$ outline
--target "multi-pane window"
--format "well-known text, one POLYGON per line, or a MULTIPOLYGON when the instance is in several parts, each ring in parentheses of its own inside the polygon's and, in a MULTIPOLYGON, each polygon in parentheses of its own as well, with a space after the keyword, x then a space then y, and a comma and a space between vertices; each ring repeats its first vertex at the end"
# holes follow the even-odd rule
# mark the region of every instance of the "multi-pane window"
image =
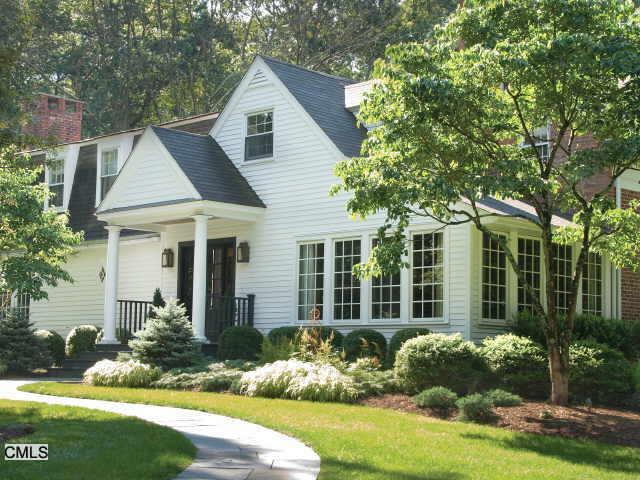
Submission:
POLYGON ((553 253, 555 265, 556 301, 556 310, 561 313, 566 313, 568 309, 572 271, 572 259, 573 251, 571 246, 565 245, 553 244, 553 253))
MULTIPOLYGON (((535 298, 540 298, 541 278, 541 246, 539 240, 524 238, 518 238, 518 264, 526 282, 535 292, 535 298)), ((519 280, 518 289, 518 311, 528 310, 533 311, 533 300, 530 294, 523 284, 519 280)))
POLYGON ((507 284, 507 276, 506 257, 505 253, 496 237, 485 233, 483 234, 482 255, 482 318, 485 320, 497 320, 502 321, 506 320, 507 284))
POLYGON ((49 171, 48 183, 49 189, 52 194, 49 200, 49 206, 54 207, 63 207, 64 183, 64 159, 57 159, 55 160, 51 160, 48 164, 48 173, 49 171))
POLYGON ((334 319, 339 320, 351 320, 360 319, 360 282, 358 278, 353 275, 352 270, 354 265, 360 262, 361 248, 361 244, 360 240, 340 240, 335 242, 334 255, 334 287, 333 291, 334 295, 333 301, 334 319))
POLYGON ((584 314, 602 315, 602 257, 595 253, 589 253, 585 266, 582 278, 582 310, 584 314))
MULTIPOLYGON (((371 290, 372 295, 371 304, 371 316, 373 320, 396 319, 400 318, 400 287, 401 277, 399 271, 397 273, 372 277, 371 282, 372 287, 371 290)), ((378 239, 373 239, 372 246, 374 247, 378 244, 378 239)))
POLYGON ((102 150, 101 155, 101 169, 100 173, 101 191, 101 199, 105 199, 104 198, 116 179, 118 171, 118 149, 115 148, 102 150))
POLYGON ((245 160, 252 160, 270 157, 273 155, 273 111, 252 114, 247 116, 247 135, 245 141, 245 160))
POLYGON ((535 148, 537 150, 537 154, 542 161, 547 161, 549 157, 549 129, 546 125, 534 129, 530 132, 533 143, 529 142, 528 138, 523 138, 521 146, 526 148, 531 147, 535 148))
POLYGON ((324 243, 306 243, 299 245, 298 266, 298 319, 304 321, 322 319, 323 305, 324 250, 324 243))
POLYGON ((434 232, 436 233, 417 234, 413 236, 412 249, 412 317, 416 319, 443 318, 443 296, 444 274, 443 263, 444 259, 443 238, 442 232, 434 232))

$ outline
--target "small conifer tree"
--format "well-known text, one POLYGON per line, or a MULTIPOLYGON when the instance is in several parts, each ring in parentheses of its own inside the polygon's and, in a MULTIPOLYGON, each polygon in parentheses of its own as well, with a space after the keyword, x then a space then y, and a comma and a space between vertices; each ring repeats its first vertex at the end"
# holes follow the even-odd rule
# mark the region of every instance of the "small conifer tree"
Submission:
POLYGON ((162 294, 160 288, 156 288, 154 292, 152 302, 152 306, 151 310, 149 314, 149 318, 156 318, 155 315, 155 308, 161 307, 165 307, 166 303, 162 296, 162 294))
POLYGON ((0 362, 6 365, 9 372, 28 372, 38 368, 43 368, 48 367, 51 363, 51 359, 47 348, 45 344, 39 337, 35 335, 35 330, 26 316, 15 312, 9 312, 0 323, 0 362))
POLYGON ((129 341, 129 345, 132 349, 132 356, 143 363, 160 367, 166 370, 173 368, 188 366, 194 363, 196 356, 196 344, 191 324, 186 315, 185 307, 177 304, 176 300, 171 300, 163 307, 154 307, 154 317, 148 319, 144 329, 136 333, 135 339, 129 341))

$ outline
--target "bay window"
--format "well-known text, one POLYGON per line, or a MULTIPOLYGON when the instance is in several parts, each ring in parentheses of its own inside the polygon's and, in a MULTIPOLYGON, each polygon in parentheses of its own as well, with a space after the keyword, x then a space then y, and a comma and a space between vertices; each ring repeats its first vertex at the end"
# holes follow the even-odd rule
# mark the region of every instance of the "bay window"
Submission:
POLYGON ((597 315, 602 315, 602 283, 603 279, 602 270, 602 256, 592 252, 588 255, 582 278, 582 312, 586 314, 597 315))
POLYGON ((334 265, 333 312, 335 320, 360 320, 360 280, 352 274, 353 265, 360 263, 361 245, 361 240, 337 240, 334 245, 334 265))
MULTIPOLYGON (((401 277, 399 272, 393 274, 389 274, 371 278, 371 292, 372 296, 371 303, 371 318, 375 320, 396 319, 400 319, 400 313, 401 277)), ((374 238, 372 244, 374 248, 377 246, 378 240, 374 238)))
POLYGON ((443 236, 442 232, 433 232, 435 233, 415 234, 412 239, 412 319, 435 319, 444 317, 443 309, 444 303, 443 297, 444 279, 444 259, 443 236))
MULTIPOLYGON (((507 306, 507 276, 506 255, 497 238, 484 232, 482 244, 482 320, 506 322, 507 306)), ((505 238, 502 234, 500 237, 505 238)))
MULTIPOLYGON (((518 238, 518 264, 526 282, 531 286, 535 293, 535 298, 540 299, 541 279, 541 245, 539 240, 527 238, 518 238)), ((518 285, 518 311, 533 311, 533 299, 523 284, 519 280, 518 285)))

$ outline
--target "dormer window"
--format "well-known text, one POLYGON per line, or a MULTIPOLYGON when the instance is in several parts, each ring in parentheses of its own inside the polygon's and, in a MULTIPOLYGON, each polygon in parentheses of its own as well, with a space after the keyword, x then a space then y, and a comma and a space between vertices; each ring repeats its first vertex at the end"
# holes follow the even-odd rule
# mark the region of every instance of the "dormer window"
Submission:
POLYGON ((59 208, 63 207, 64 191, 64 159, 55 159, 48 162, 48 184, 50 192, 53 194, 49 199, 49 206, 59 208))
POLYGON ((247 116, 247 131, 245 141, 245 161, 250 161, 259 159, 268 158, 273 156, 273 111, 267 111, 265 112, 255 113, 247 116))
POLYGON ((101 152, 100 179, 100 183, 101 193, 100 198, 102 201, 115 181, 118 173, 118 148, 111 148, 109 149, 103 149, 101 152))

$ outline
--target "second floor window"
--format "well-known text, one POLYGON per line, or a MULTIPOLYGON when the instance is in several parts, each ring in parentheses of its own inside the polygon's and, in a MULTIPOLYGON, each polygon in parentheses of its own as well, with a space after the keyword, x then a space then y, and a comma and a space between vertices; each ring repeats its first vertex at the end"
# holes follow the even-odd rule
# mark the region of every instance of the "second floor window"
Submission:
POLYGON ((247 133, 245 141, 245 161, 255 160, 263 158, 268 158, 273 156, 273 111, 252 114, 247 116, 247 133))
POLYGON ((101 201, 105 197, 116 179, 118 171, 118 149, 116 148, 102 150, 101 157, 101 176, 100 180, 101 186, 101 201))
POLYGON ((63 207, 64 187, 64 160, 60 159, 49 161, 48 168, 48 183, 49 189, 52 194, 49 200, 49 207, 63 207))

